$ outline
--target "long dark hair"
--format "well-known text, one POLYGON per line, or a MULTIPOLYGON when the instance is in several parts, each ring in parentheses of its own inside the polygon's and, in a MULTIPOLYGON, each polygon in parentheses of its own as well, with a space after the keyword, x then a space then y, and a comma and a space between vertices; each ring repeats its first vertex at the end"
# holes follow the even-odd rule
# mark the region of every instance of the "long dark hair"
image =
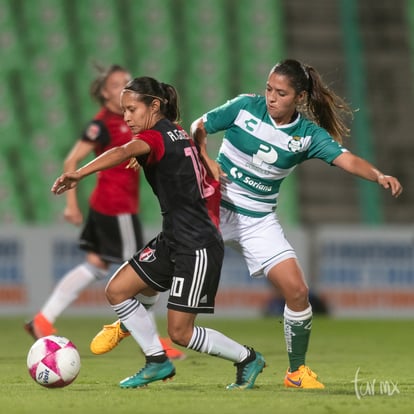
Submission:
POLYGON ((307 92, 307 100, 303 108, 298 108, 303 114, 328 131, 329 133, 337 142, 342 143, 342 138, 349 135, 350 131, 346 125, 345 118, 352 118, 353 112, 346 102, 327 87, 323 82, 319 73, 312 67, 293 59, 288 59, 278 63, 271 69, 270 73, 276 73, 288 77, 297 95, 303 91, 307 92))
POLYGON ((160 102, 160 110, 163 115, 172 122, 180 122, 180 112, 178 104, 178 94, 176 90, 173 86, 156 80, 156 79, 149 77, 138 77, 128 82, 124 89, 127 90, 132 91, 139 95, 139 100, 143 102, 147 105, 150 105, 153 100, 157 98, 160 102))

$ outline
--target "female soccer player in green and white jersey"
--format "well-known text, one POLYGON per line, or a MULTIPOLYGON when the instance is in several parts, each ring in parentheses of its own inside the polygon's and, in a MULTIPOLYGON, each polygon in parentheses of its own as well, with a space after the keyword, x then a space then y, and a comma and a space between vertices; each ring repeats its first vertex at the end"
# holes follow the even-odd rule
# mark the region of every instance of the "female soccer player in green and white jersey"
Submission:
POLYGON ((351 153, 341 145, 341 137, 348 134, 343 118, 350 110, 344 102, 324 85, 317 71, 295 60, 286 60, 272 67, 267 80, 265 96, 241 95, 223 105, 212 110, 194 122, 191 129, 194 137, 200 146, 200 153, 203 161, 213 177, 221 180, 220 227, 225 243, 234 247, 243 254, 252 277, 265 275, 271 283, 279 289, 285 298, 284 323, 289 365, 284 381, 285 386, 296 388, 325 388, 305 362, 312 323, 312 310, 308 297, 308 288, 294 250, 286 239, 275 212, 280 185, 298 164, 309 159, 317 158, 367 180, 373 181, 391 191, 393 196, 398 197, 402 191, 402 186, 396 178, 384 174, 365 160, 351 153), (209 157, 206 150, 206 136, 224 130, 224 138, 216 161, 209 157))

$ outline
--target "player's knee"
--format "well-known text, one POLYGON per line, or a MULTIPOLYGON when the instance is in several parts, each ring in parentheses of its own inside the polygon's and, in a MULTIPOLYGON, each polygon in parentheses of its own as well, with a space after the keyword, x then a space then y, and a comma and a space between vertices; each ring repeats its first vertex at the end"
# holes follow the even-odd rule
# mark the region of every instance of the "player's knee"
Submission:
POLYGON ((160 295, 159 293, 155 293, 154 295, 150 296, 139 293, 140 294, 136 295, 137 300, 148 310, 149 310, 156 304, 158 300, 160 295))
POLYGON ((92 273, 96 280, 102 280, 107 278, 109 274, 109 269, 106 267, 101 267, 89 262, 85 262, 84 265, 89 271, 91 273, 92 273))
POLYGON ((309 289, 306 284, 302 284, 293 289, 286 295, 285 300, 286 300, 286 304, 293 309, 294 308, 305 308, 308 306, 309 302, 309 289))
POLYGON ((297 299, 300 300, 304 301, 308 301, 309 293, 309 289, 307 285, 303 284, 297 289, 296 295, 297 293, 297 299))
POLYGON ((191 339, 192 335, 192 330, 186 329, 185 327, 181 327, 177 326, 173 327, 169 326, 168 330, 168 334, 170 338, 175 344, 186 347, 189 343, 191 339))
POLYGON ((111 285, 110 281, 105 288, 105 293, 107 301, 111 304, 115 304, 118 302, 115 302, 115 293, 112 288, 111 285))
POLYGON ((111 305, 119 304, 127 299, 128 299, 128 297, 123 291, 119 289, 116 283, 112 283, 112 281, 110 281, 107 285, 105 289, 105 294, 108 301, 111 305))

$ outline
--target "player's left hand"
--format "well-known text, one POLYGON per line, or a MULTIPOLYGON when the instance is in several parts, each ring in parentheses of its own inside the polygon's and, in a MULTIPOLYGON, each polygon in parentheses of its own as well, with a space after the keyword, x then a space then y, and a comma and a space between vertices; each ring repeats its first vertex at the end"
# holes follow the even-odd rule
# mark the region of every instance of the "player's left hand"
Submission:
POLYGON ((54 193, 54 194, 59 195, 63 193, 68 190, 75 188, 78 182, 80 181, 81 177, 79 173, 77 172, 72 172, 70 173, 65 173, 56 179, 50 191, 54 193))
POLYGON ((141 166, 138 162, 136 158, 135 157, 130 159, 128 165, 127 164, 126 169, 135 169, 133 170, 138 171, 141 167, 141 166))
POLYGON ((391 189, 392 195, 397 198, 402 193, 403 189, 403 188, 398 179, 392 176, 382 174, 378 176, 377 180, 378 184, 382 186, 387 189, 391 189))

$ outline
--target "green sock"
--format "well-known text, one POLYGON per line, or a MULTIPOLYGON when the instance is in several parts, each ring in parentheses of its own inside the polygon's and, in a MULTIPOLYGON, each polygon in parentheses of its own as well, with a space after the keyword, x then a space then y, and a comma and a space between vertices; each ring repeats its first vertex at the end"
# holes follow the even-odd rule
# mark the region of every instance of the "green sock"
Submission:
POLYGON ((122 322, 121 321, 120 326, 121 330, 125 333, 129 331, 128 330, 122 322))
POLYGON ((305 365, 305 361, 312 325, 312 318, 304 320, 293 320, 285 318, 284 321, 284 331, 287 348, 290 367, 288 371, 292 372, 296 371, 301 365, 305 365))

